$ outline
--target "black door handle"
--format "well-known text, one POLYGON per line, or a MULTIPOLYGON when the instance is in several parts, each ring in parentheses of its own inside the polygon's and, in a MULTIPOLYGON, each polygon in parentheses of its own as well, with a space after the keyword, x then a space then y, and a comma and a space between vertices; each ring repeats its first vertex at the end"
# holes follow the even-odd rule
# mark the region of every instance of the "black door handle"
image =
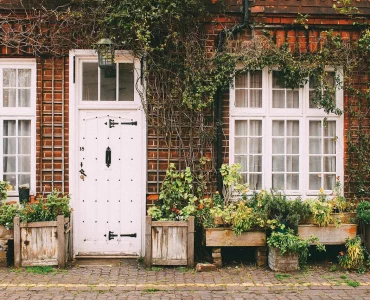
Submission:
POLYGON ((111 164, 111 148, 108 146, 106 150, 105 157, 106 166, 109 168, 111 164))

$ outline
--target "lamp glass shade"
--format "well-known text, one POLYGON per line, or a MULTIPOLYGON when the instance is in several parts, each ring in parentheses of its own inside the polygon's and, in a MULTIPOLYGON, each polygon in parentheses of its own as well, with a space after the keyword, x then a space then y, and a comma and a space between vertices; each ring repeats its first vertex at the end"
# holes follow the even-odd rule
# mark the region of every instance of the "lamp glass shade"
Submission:
POLYGON ((102 69, 107 69, 115 67, 114 56, 114 47, 113 43, 110 39, 106 38, 102 38, 97 44, 98 60, 99 67, 102 69))

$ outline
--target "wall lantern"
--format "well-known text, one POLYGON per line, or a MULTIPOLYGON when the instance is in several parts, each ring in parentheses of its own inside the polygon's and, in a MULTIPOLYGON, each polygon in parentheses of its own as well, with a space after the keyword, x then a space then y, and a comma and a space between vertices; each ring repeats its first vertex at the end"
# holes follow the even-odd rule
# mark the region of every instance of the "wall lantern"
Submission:
POLYGON ((115 56, 114 57, 115 52, 114 45, 110 38, 101 38, 96 44, 96 49, 98 53, 98 63, 100 68, 103 69, 111 69, 115 68, 115 64, 114 60, 115 56))

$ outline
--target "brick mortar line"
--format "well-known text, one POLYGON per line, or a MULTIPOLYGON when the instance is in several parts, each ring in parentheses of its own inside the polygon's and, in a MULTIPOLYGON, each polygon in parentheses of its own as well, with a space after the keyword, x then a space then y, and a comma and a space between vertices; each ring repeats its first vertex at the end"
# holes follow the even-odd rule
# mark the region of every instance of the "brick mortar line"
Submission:
MULTIPOLYGON (((285 287, 299 287, 322 286, 349 286, 345 283, 337 284, 339 283, 332 283, 310 282, 306 282, 301 284, 297 283, 273 283, 269 284, 249 283, 224 283, 226 284, 221 283, 217 284, 193 283, 167 284, 157 284, 153 283, 139 284, 42 284, 22 283, 16 284, 8 283, 0 283, 0 288, 17 287, 23 287, 32 288, 36 287, 51 288, 80 288, 84 287, 91 288, 108 287, 112 288, 117 287, 127 287, 146 288, 150 288, 154 287, 158 288, 175 287, 233 287, 237 286, 250 287, 274 287, 278 286, 285 287)), ((363 286, 370 286, 370 282, 361 282, 360 285, 363 286)))

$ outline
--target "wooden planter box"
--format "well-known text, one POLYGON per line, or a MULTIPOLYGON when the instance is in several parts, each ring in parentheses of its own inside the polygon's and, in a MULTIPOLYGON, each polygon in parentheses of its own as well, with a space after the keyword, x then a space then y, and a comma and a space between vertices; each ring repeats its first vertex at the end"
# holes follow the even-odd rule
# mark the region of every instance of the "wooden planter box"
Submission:
POLYGON ((297 253, 288 253, 280 254, 280 250, 276 248, 269 247, 268 262, 269 267, 274 271, 285 272, 289 272, 298 270, 299 266, 299 254, 297 253))
POLYGON ((71 250, 71 225, 70 218, 65 218, 61 215, 57 217, 57 221, 21 223, 19 217, 14 218, 14 267, 35 266, 57 266, 63 269, 66 265, 66 263, 70 258, 71 250))
POLYGON ((307 239, 312 236, 317 237, 322 244, 327 245, 336 245, 345 244, 347 238, 355 238, 357 231, 357 224, 342 224, 338 227, 334 225, 329 225, 324 227, 320 227, 316 225, 298 225, 298 235, 303 239, 307 239))
POLYGON ((146 218, 145 264, 148 268, 152 265, 185 265, 192 268, 194 264, 194 217, 189 217, 189 221, 152 221, 152 217, 148 216, 146 218))
POLYGON ((231 229, 225 228, 207 228, 206 231, 206 246, 212 247, 212 255, 214 264, 218 267, 222 267, 222 262, 221 247, 238 247, 242 246, 245 247, 250 246, 257 247, 255 255, 258 266, 262 266, 266 264, 267 257, 266 252, 266 234, 265 230, 253 230, 246 232, 241 233, 238 237, 231 229))
POLYGON ((0 226, 0 267, 7 267, 7 260, 8 242, 9 240, 13 240, 14 234, 14 233, 13 229, 6 229, 5 226, 1 225, 0 226))
MULTIPOLYGON (((340 220, 341 224, 353 224, 353 220, 355 220, 357 215, 356 212, 346 212, 342 213, 336 213, 330 214, 335 218, 336 218, 340 220)), ((304 221, 302 224, 316 224, 311 216, 305 220, 304 221)))

